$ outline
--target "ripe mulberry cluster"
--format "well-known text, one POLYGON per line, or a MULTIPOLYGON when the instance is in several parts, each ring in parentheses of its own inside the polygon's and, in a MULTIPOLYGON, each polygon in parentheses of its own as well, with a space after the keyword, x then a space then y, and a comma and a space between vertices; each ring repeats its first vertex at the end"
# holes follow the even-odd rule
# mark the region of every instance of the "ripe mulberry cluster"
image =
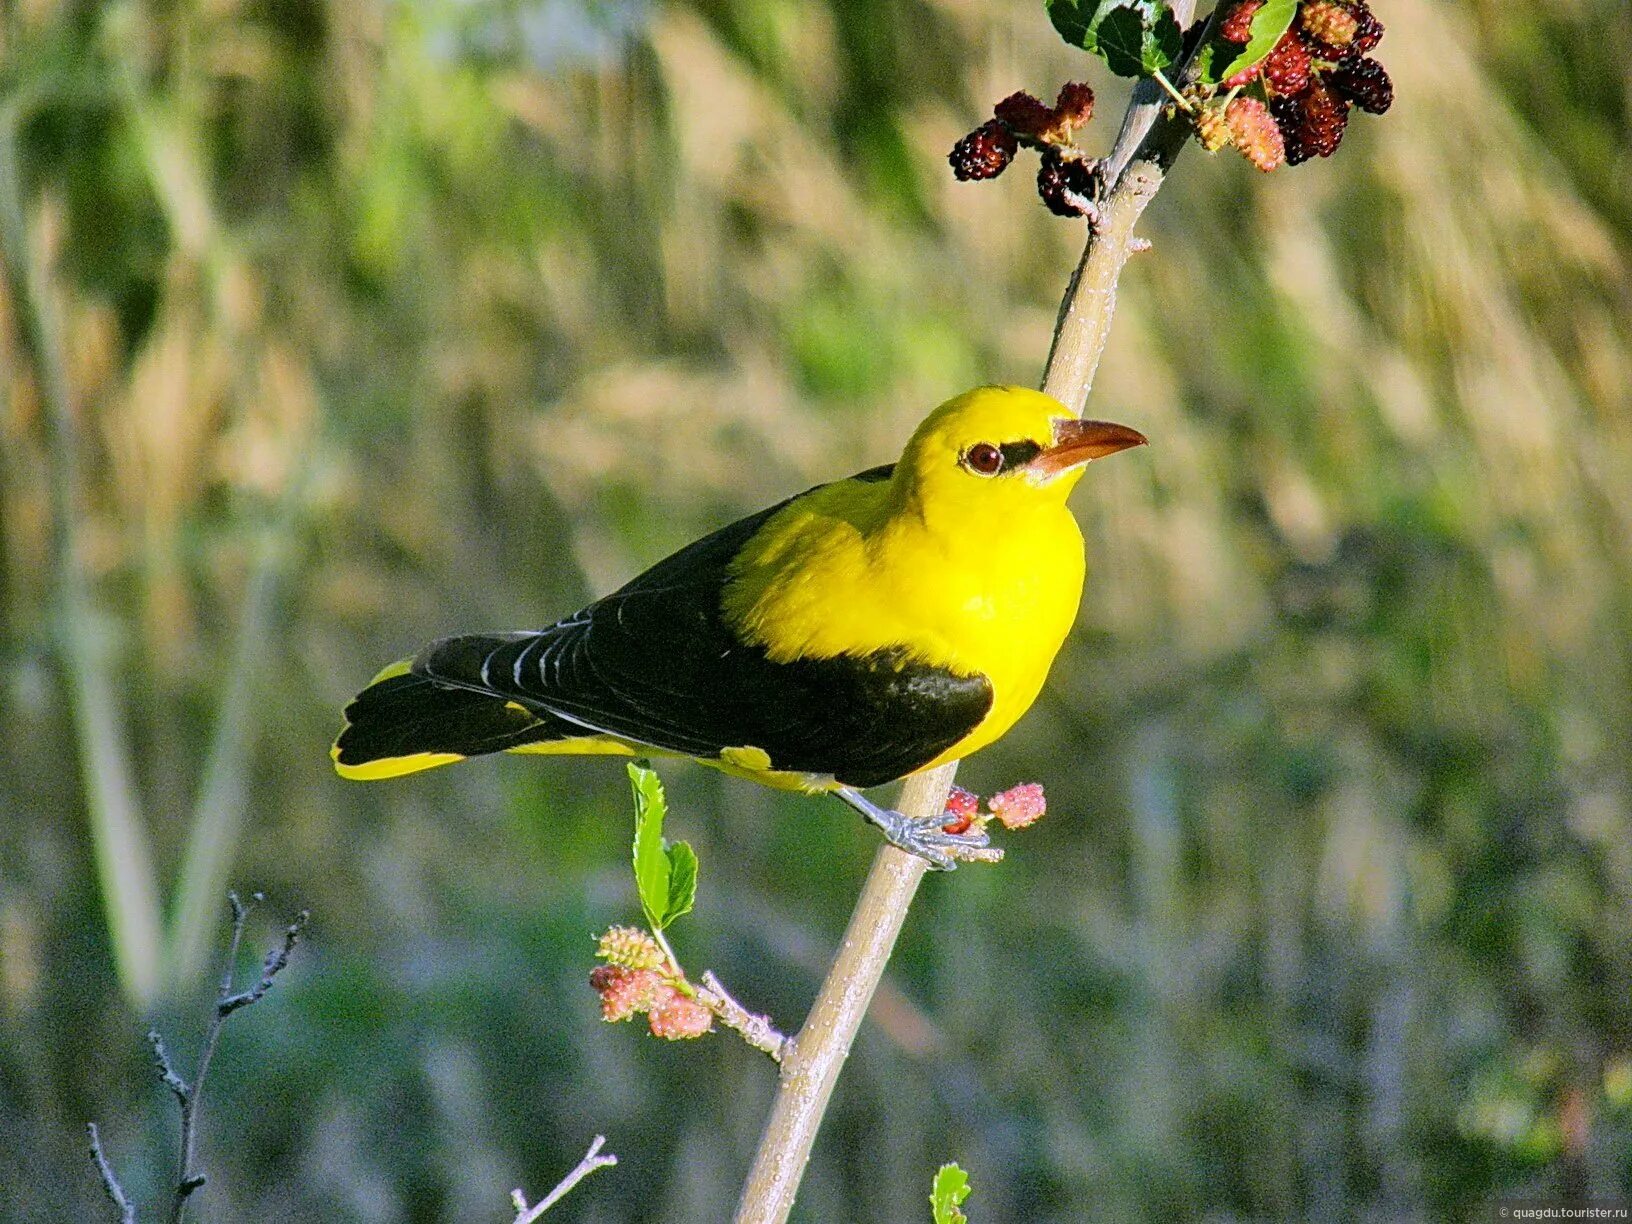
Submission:
MULTIPOLYGON (((1372 114, 1384 114, 1392 104, 1393 86, 1383 65, 1369 56, 1385 30, 1365 0, 1303 0, 1291 27, 1261 61, 1230 77, 1210 91, 1204 88, 1191 92, 1196 139, 1210 151, 1231 143, 1262 171, 1331 155, 1340 145, 1353 105, 1372 114), (1222 103, 1215 97, 1220 89, 1230 91, 1222 103), (1268 132, 1271 122, 1278 131, 1278 140, 1268 132)), ((1236 0, 1220 18, 1217 35, 1226 44, 1244 44, 1250 40, 1252 20, 1263 6, 1261 0, 1236 0)))
POLYGON ((992 118, 958 141, 947 158, 958 181, 975 181, 995 178, 1006 169, 1022 146, 1042 154, 1037 183, 1039 194, 1050 210, 1061 216, 1095 216, 1096 160, 1085 155, 1076 143, 1076 133, 1093 119, 1094 91, 1084 83, 1070 82, 1061 88, 1052 107, 1026 92, 1017 92, 997 103, 992 118))

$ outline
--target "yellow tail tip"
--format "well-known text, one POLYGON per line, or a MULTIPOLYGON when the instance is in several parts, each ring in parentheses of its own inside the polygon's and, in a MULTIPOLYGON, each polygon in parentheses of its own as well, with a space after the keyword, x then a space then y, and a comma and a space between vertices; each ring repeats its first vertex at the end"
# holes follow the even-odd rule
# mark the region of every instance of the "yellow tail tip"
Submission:
POLYGON ((343 763, 340 759, 340 750, 337 743, 331 747, 330 755, 338 776, 355 781, 377 781, 406 775, 464 760, 464 755, 452 753, 422 752, 399 757, 389 757, 353 764, 343 763))

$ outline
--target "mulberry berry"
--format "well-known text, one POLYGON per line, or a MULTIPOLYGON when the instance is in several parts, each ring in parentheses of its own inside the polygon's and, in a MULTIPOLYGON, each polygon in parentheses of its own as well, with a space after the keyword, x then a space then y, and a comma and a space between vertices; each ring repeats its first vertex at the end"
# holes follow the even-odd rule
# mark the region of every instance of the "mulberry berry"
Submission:
POLYGON ((660 1007, 653 1009, 647 1019, 652 1035, 669 1040, 680 1040, 700 1037, 711 1030, 714 1016, 710 1010, 695 1000, 677 993, 660 1007))
POLYGON ((1019 138, 1039 138, 1054 122, 1054 113, 1037 98, 1026 92, 1020 90, 999 102, 993 110, 996 120, 1019 138))
POLYGON ((944 813, 952 818, 943 827, 946 833, 960 834, 968 831, 979 811, 979 796, 961 787, 954 786, 949 793, 944 813))
POLYGON ((1091 120, 1094 110, 1095 96, 1091 86, 1081 82, 1068 82, 1059 90, 1053 112, 1055 123, 1070 128, 1083 126, 1091 120))
POLYGON ((1340 144, 1349 116, 1349 103, 1317 81, 1301 98, 1300 137, 1313 152, 1322 157, 1330 157, 1340 144))
POLYGON ((618 965, 601 965, 591 972, 590 982, 601 998, 603 1017, 607 1022, 621 1022, 637 1012, 664 1006, 676 992, 651 969, 632 970, 618 965))
POLYGON ((1292 97, 1276 96, 1269 100, 1269 109, 1282 136, 1287 165, 1299 165, 1315 156, 1315 152, 1304 140, 1302 124, 1302 111, 1300 100, 1292 97))
POLYGON ((1198 141, 1207 152, 1215 152, 1231 142, 1231 129, 1225 118, 1223 111, 1217 108, 1202 109, 1197 115, 1195 121, 1195 133, 1198 141))
POLYGON ((655 939, 646 932, 635 927, 613 926, 602 935, 598 943, 597 956, 611 965, 632 969, 655 969, 664 963, 664 956, 655 939))
POLYGON ((1299 95, 1308 87, 1311 77, 1311 59, 1309 51, 1300 38, 1289 32, 1281 38, 1262 64, 1262 73, 1265 84, 1272 93, 1291 96, 1299 95))
POLYGON ((1054 148, 1043 152, 1037 180, 1038 192, 1048 208, 1058 216, 1077 217, 1086 215, 1092 201, 1093 184, 1092 174, 1084 163, 1076 159, 1065 159, 1054 148))
POLYGON ((1250 97, 1238 97, 1230 103, 1225 116, 1233 143, 1249 161, 1261 171, 1269 172, 1284 163, 1286 151, 1281 131, 1266 105, 1260 100, 1250 97))
POLYGON ((1302 7, 1299 14, 1301 28, 1311 38, 1330 47, 1347 48, 1354 40, 1359 30, 1359 19, 1347 5, 1334 0, 1314 0, 1302 7))
POLYGON ((1008 166, 1018 148, 1015 136, 1001 123, 995 119, 989 121, 957 142, 948 159, 958 181, 982 180, 996 177, 1008 166))
POLYGON ((1259 9, 1263 7, 1264 0, 1241 0, 1232 7, 1219 26, 1219 36, 1230 43, 1245 44, 1251 39, 1251 21, 1259 9))
POLYGON ((992 797, 989 803, 993 815, 1008 829, 1012 830, 1026 827, 1040 819, 1046 813, 1046 799, 1043 786, 1037 783, 1028 783, 1015 786, 992 797))
POLYGON ((1263 62, 1259 61, 1225 79, 1222 83, 1226 89, 1235 89, 1243 87, 1256 79, 1260 74, 1263 62))
POLYGON ((1329 75, 1329 82, 1336 92, 1369 113, 1381 115, 1390 108, 1393 98, 1392 83, 1383 65, 1375 59, 1360 58, 1344 64, 1329 75))
POLYGON ((1355 13, 1358 24, 1356 33, 1350 44, 1350 49, 1356 54, 1367 55, 1378 45, 1385 31, 1385 27, 1366 4, 1362 0, 1351 6, 1355 13))

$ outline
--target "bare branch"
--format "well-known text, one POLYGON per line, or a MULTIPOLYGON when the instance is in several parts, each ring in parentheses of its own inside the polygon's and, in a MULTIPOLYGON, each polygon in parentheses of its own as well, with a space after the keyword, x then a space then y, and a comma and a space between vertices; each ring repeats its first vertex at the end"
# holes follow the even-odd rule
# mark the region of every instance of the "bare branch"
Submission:
POLYGON ((601 1149, 606 1141, 604 1135, 597 1135, 580 1163, 541 1200, 530 1208, 527 1204, 523 1191, 519 1188, 512 1191, 511 1201, 517 1213, 512 1224, 532 1224, 567 1194, 582 1180, 597 1169, 618 1164, 618 1158, 612 1153, 601 1154, 601 1149))
POLYGON ((95 1122, 89 1122, 87 1126, 91 1156, 96 1166, 106 1195, 119 1213, 121 1224, 136 1224, 136 1210, 126 1194, 102 1147, 98 1127, 95 1122))
POLYGON ((751 1012, 731 995, 712 971, 704 971, 698 997, 725 1026, 737 1032, 750 1046, 763 1052, 779 1063, 792 1046, 792 1039, 778 1031, 768 1016, 751 1012))
POLYGON ((157 1030, 150 1030, 147 1035, 147 1039, 153 1051, 155 1067, 164 1086, 170 1090, 180 1105, 185 1108, 191 1095, 189 1086, 175 1070, 161 1035, 157 1030))
POLYGON ((240 1009, 258 1002, 272 987, 277 974, 285 968, 309 920, 309 912, 302 910, 284 932, 282 942, 266 954, 258 983, 242 993, 234 990, 234 970, 247 919, 254 905, 264 900, 263 894, 255 893, 247 906, 235 893, 227 894, 232 916, 231 935, 215 1000, 202 1043, 197 1066, 190 1086, 174 1071, 158 1033, 149 1034, 163 1082, 177 1098, 182 1119, 177 1179, 170 1212, 170 1224, 184 1224, 189 1198, 207 1183, 204 1173, 194 1170, 204 1087, 225 1019, 240 1009))
MULTIPOLYGON (((927 866, 924 861, 887 845, 878 850, 839 951, 805 1023, 781 1061, 780 1087, 735 1216, 736 1224, 780 1224, 787 1219, 830 1096, 927 866)), ((1163 118, 1163 94, 1156 83, 1142 80, 1136 88, 1114 146, 1100 168, 1103 195, 1078 265, 1063 296, 1042 389, 1079 414, 1086 403, 1110 330, 1119 276, 1131 251, 1140 248, 1132 231, 1182 146, 1185 128, 1163 118)), ((944 811, 956 770, 956 762, 908 780, 897 808, 907 816, 921 817, 944 811)), ((1170 0, 1176 19, 1185 26, 1194 18, 1195 0, 1170 0)))

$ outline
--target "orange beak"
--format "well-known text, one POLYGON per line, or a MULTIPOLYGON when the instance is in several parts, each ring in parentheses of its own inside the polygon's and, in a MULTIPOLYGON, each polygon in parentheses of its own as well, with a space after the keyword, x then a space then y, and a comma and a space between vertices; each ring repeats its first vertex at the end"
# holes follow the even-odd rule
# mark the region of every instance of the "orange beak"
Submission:
POLYGON ((1147 438, 1137 431, 1123 425, 1100 421, 1075 418, 1059 418, 1054 421, 1054 443, 1029 462, 1025 467, 1045 480, 1050 480, 1075 467, 1129 448, 1147 444, 1147 438))

